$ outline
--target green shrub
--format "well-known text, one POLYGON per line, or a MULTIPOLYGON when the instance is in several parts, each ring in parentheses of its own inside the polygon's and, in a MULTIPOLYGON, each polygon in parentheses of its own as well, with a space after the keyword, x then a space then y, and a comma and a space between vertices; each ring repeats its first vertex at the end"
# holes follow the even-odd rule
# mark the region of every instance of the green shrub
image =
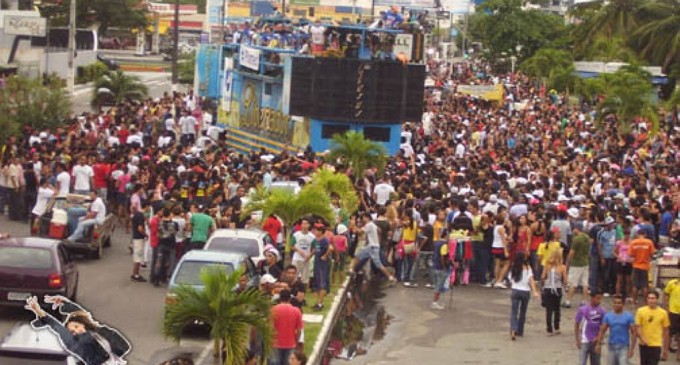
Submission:
POLYGON ((91 82, 99 78, 103 75, 108 71, 108 67, 103 63, 98 61, 89 65, 78 67, 76 81, 76 83, 86 83, 91 82))

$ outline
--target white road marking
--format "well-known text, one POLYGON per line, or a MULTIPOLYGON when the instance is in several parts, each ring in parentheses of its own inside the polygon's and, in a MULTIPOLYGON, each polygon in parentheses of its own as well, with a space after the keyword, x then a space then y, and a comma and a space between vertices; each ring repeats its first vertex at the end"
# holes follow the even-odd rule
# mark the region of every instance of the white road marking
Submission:
POLYGON ((207 357, 211 355, 212 351, 213 343, 211 340, 206 346, 197 359, 195 363, 199 365, 203 365, 203 364, 207 357))

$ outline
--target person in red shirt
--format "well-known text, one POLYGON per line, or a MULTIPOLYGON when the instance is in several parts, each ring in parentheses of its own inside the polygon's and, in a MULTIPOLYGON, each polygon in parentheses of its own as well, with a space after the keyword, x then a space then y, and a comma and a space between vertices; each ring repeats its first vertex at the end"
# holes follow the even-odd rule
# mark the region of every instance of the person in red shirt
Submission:
POLYGON ((94 187, 98 197, 99 197, 105 201, 107 201, 108 191, 108 187, 109 179, 111 171, 111 165, 103 161, 101 154, 97 158, 97 162, 93 166, 94 178, 93 176, 94 183, 94 187))
POLYGON ((274 214, 270 214, 268 218, 264 222, 262 229, 269 234, 270 237, 273 241, 278 243, 277 240, 278 234, 281 232, 282 226, 281 222, 274 214))
POLYGON ((291 305, 291 292, 287 289, 283 289, 279 294, 280 303, 276 305, 272 308, 272 312, 273 326, 275 331, 274 344, 274 350, 273 354, 269 360, 269 365, 286 365, 291 354, 296 348, 302 332, 303 328, 302 314, 300 309, 291 305))
POLYGON ((651 267, 651 259, 656 250, 653 241, 646 237, 646 230, 642 229, 638 229, 636 238, 630 242, 629 251, 629 256, 633 258, 633 273, 632 277, 633 283, 632 294, 633 302, 637 303, 638 290, 642 290, 643 298, 647 297, 649 282, 649 276, 648 274, 651 267))

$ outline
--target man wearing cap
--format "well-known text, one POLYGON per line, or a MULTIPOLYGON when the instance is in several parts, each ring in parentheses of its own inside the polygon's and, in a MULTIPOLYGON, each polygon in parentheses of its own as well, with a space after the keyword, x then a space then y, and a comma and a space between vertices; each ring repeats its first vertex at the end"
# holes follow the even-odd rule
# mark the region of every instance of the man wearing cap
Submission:
POLYGON ((604 222, 602 230, 598 233, 596 242, 598 250, 600 263, 600 273, 602 278, 604 295, 606 298, 615 292, 616 276, 615 268, 616 260, 614 253, 614 249, 616 242, 616 232, 614 228, 615 220, 613 217, 607 217, 604 222))

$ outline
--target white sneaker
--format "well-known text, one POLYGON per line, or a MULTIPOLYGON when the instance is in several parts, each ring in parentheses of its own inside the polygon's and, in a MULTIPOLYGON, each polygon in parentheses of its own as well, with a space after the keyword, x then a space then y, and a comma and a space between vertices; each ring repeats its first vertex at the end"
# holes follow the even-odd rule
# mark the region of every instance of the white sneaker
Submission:
POLYGON ((606 297, 610 297, 610 294, 608 293, 604 293, 603 296, 606 297))
POLYGON ((428 283, 424 285, 426 286, 424 287, 429 288, 434 288, 434 286, 432 284, 428 283))
POLYGON ((502 283, 496 283, 494 287, 497 288, 503 289, 507 289, 508 288, 505 284, 501 282, 502 283))
POLYGON ((431 305, 431 309, 438 310, 443 310, 446 308, 437 302, 433 302, 431 305))

